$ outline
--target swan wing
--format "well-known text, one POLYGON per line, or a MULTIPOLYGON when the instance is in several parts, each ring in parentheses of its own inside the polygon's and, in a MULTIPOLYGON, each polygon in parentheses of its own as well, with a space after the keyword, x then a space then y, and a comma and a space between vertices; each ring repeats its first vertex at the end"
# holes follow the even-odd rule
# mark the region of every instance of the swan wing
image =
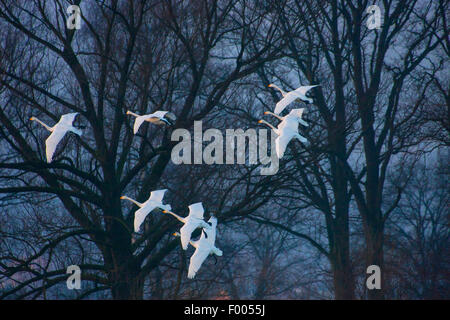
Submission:
POLYGON ((135 232, 139 232, 140 227, 141 225, 144 221, 146 217, 150 212, 156 208, 157 207, 152 205, 150 206, 146 206, 142 207, 138 210, 135 212, 134 223, 134 228, 135 232))
POLYGON ((318 86, 320 85, 312 85, 310 86, 302 86, 298 88, 293 92, 295 92, 303 96, 305 96, 308 91, 313 88, 318 86))
POLYGON ((165 119, 165 115, 169 112, 165 111, 157 111, 152 114, 148 115, 148 119, 145 119, 148 121, 155 124, 163 124, 169 122, 165 119))
POLYGON ((59 121, 59 123, 62 123, 71 125, 75 119, 75 117, 79 114, 77 113, 67 113, 69 114, 62 115, 59 121))
POLYGON ((196 250, 192 256, 191 255, 188 273, 188 277, 189 279, 193 279, 203 263, 210 253, 211 249, 207 246, 202 246, 200 242, 196 250))
POLYGON ((143 122, 147 120, 149 117, 149 115, 142 115, 144 116, 140 116, 136 117, 136 119, 134 124, 134 128, 133 129, 135 135, 138 131, 143 122))
POLYGON ((58 144, 64 136, 66 134, 67 130, 63 130, 62 128, 58 128, 52 132, 50 136, 46 139, 46 152, 47 162, 50 163, 54 154, 55 151, 58 144))
POLYGON ((156 118, 160 119, 165 117, 165 115, 169 112, 167 111, 159 111, 159 110, 155 112, 150 115, 152 118, 156 118))
POLYGON ((192 233, 198 226, 194 221, 190 220, 188 220, 183 226, 180 230, 182 247, 185 250, 187 250, 188 245, 191 238, 192 233))
POLYGON ((168 189, 164 189, 160 190, 151 191, 149 200, 157 202, 162 203, 163 198, 165 193, 167 190, 168 189))
POLYGON ((193 217, 199 219, 203 219, 204 210, 203 206, 201 202, 197 203, 189 205, 189 217, 193 217))
POLYGON ((285 130, 281 135, 276 138, 275 142, 276 148, 276 152, 279 159, 283 157, 288 144, 292 139, 294 137, 295 133, 290 130, 285 130))
POLYGON ((274 111, 275 114, 279 114, 290 104, 299 97, 297 95, 292 93, 292 92, 287 93, 283 99, 282 99, 277 103, 275 108, 274 111))

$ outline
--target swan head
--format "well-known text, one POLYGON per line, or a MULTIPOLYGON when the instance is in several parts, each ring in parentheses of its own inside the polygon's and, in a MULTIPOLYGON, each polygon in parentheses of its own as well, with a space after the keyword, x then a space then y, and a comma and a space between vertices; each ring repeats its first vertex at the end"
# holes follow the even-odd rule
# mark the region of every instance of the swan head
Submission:
POLYGON ((126 113, 127 115, 131 115, 132 113, 132 112, 128 110, 126 113))
POLYGON ((258 123, 263 123, 263 120, 258 120, 258 123))
POLYGON ((274 84, 269 84, 268 87, 274 87, 274 84))
POLYGON ((120 199, 122 199, 122 200, 127 198, 125 197, 127 196, 121 196, 120 199))
POLYGON ((176 232, 175 231, 172 235, 176 237, 180 237, 181 236, 180 233, 176 232))
POLYGON ((269 112, 267 111, 265 111, 264 114, 265 115, 269 114, 269 112))
POLYGON ((29 120, 32 121, 36 120, 36 118, 34 117, 30 117, 29 120))

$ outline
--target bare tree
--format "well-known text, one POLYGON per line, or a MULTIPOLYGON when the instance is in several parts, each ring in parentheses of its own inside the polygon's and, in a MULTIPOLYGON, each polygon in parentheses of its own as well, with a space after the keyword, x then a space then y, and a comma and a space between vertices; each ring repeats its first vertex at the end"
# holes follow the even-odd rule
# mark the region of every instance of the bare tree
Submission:
MULTIPOLYGON (((2 26, 2 59, 0 68, 2 89, 0 116, 2 143, 2 185, 0 192, 14 198, 24 194, 47 194, 57 198, 71 218, 71 229, 59 224, 60 231, 54 235, 46 235, 45 240, 33 254, 32 245, 27 245, 25 257, 18 259, 15 247, 2 257, 2 275, 13 281, 19 272, 28 272, 31 278, 2 294, 4 298, 25 289, 24 298, 65 281, 65 269, 33 271, 29 268, 30 263, 40 257, 50 263, 49 251, 67 239, 85 237, 85 241, 95 244, 95 263, 85 256, 86 261, 76 261, 82 269, 84 280, 92 281, 96 286, 87 294, 100 290, 110 290, 114 299, 142 299, 145 278, 178 244, 169 233, 176 223, 161 213, 151 220, 144 233, 132 241, 133 210, 124 210, 126 206, 118 197, 135 189, 137 201, 145 200, 152 189, 167 187, 174 192, 177 188, 164 178, 178 169, 170 165, 170 152, 175 143, 170 140, 170 128, 144 126, 135 138, 125 112, 131 110, 142 113, 160 109, 175 112, 177 119, 174 128, 190 128, 194 120, 202 120, 229 94, 234 82, 251 74, 265 62, 276 59, 280 51, 276 26, 277 19, 269 20, 266 12, 245 1, 124 1, 89 1, 81 3, 83 27, 79 30, 66 30, 66 7, 69 3, 62 1, 0 1, 0 19, 2 26), (83 137, 69 143, 53 163, 46 163, 42 156, 42 138, 27 120, 32 114, 56 122, 60 115, 69 111, 78 113, 87 129, 83 137)), ((234 211, 256 209, 243 204, 234 211)), ((174 208, 179 209, 187 203, 178 202, 174 208)), ((254 189, 247 189, 249 199, 254 189)))
POLYGON ((443 274, 447 261, 442 257, 446 247, 436 243, 447 239, 441 210, 448 191, 441 187, 432 195, 419 184, 423 156, 448 147, 449 102, 447 12, 447 1, 379 0, 382 24, 378 30, 366 28, 370 1, 330 0, 305 1, 291 0, 261 2, 244 0, 130 1, 0 0, 0 231, 0 298, 67 298, 111 297, 116 299, 238 297, 330 298, 333 292, 336 299, 400 297, 426 298, 447 296, 443 274), (186 128, 192 133, 195 120, 222 130, 229 128, 256 128, 256 121, 282 97, 266 86, 273 82, 289 90, 301 85, 321 84, 309 92, 314 104, 293 103, 289 108, 305 107, 304 117, 311 125, 300 130, 310 143, 291 142, 275 176, 260 176, 257 165, 175 165, 171 160, 173 129, 186 128), (220 218, 218 242, 227 252, 212 268, 214 261, 208 260, 195 281, 185 279, 189 254, 171 234, 179 226, 177 221, 156 210, 147 217, 140 233, 133 233, 134 206, 119 200, 124 193, 143 202, 151 190, 168 188, 165 201, 183 215, 188 204, 200 201, 220 218), (27 120, 33 115, 54 124, 67 112, 79 112, 75 125, 84 128, 82 137, 68 135, 61 143, 51 164, 45 161, 44 141, 48 133, 27 120), (164 109, 177 115, 173 126, 160 126, 144 123, 135 136, 127 110, 142 114, 164 109), (64 289, 68 264, 77 264, 82 268, 83 291, 70 294, 64 289), (382 270, 382 290, 365 289, 366 267, 377 264, 382 270), (81 30, 66 28, 67 7, 72 4, 81 6, 81 30), (399 253, 410 264, 406 271, 393 263, 390 255, 399 253), (420 278, 419 285, 411 286, 412 278, 420 278), (422 211, 422 205, 433 203, 433 207, 422 211))
POLYGON ((446 299, 449 294, 448 268, 450 261, 448 250, 450 237, 448 222, 449 191, 446 182, 448 178, 448 171, 445 164, 446 158, 437 158, 438 166, 433 158, 437 155, 432 154, 427 161, 420 162, 415 168, 414 174, 404 193, 403 198, 389 222, 387 229, 387 261, 389 266, 388 270, 388 297, 404 299, 446 299))
MULTIPOLYGON (((361 217, 367 250, 365 255, 366 265, 379 265, 383 270, 383 250, 385 222, 399 203, 404 185, 398 186, 395 199, 389 199, 390 203, 384 198, 386 177, 391 173, 390 169, 424 140, 418 133, 425 123, 423 115, 427 94, 435 76, 444 71, 443 57, 434 53, 446 38, 444 24, 446 3, 442 1, 431 4, 418 1, 385 1, 381 2, 382 22, 381 30, 369 30, 365 25, 369 1, 317 1, 311 2, 285 1, 274 5, 280 17, 280 27, 287 38, 287 51, 284 59, 277 62, 277 68, 266 68, 258 74, 265 84, 276 81, 289 89, 300 85, 321 84, 313 93, 315 104, 307 108, 306 115, 314 125, 307 136, 312 143, 309 147, 293 147, 292 163, 297 171, 293 171, 293 180, 296 187, 290 187, 289 197, 296 188, 301 196, 300 201, 323 213, 326 229, 327 245, 319 244, 306 235, 297 233, 300 237, 307 240, 328 258, 333 269, 335 293, 337 299, 351 299, 355 297, 354 290, 355 286, 350 255, 350 204, 353 197, 361 217), (300 77, 300 83, 291 80, 289 74, 300 77)), ((369 298, 382 299, 384 294, 383 289, 368 291, 369 298)), ((414 152, 416 157, 421 152, 414 152)))

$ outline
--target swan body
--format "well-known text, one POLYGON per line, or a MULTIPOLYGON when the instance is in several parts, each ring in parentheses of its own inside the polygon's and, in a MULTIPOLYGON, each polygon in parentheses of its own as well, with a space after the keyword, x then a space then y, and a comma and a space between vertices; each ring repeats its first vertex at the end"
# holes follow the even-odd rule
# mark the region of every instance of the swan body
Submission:
POLYGON ((288 92, 286 92, 277 86, 273 84, 269 84, 269 87, 272 87, 280 91, 283 97, 276 105, 275 110, 274 109, 275 114, 279 114, 290 104, 294 101, 298 99, 305 102, 309 103, 313 103, 312 99, 306 96, 306 93, 311 89, 321 85, 302 86, 298 88, 295 90, 288 92))
MULTIPOLYGON (((217 218, 213 216, 207 222, 212 226, 207 229, 203 229, 202 233, 198 241, 188 241, 196 249, 194 253, 191 257, 188 272, 188 278, 193 279, 197 273, 201 266, 208 256, 214 254, 218 256, 222 256, 222 251, 215 246, 217 219, 217 218)), ((173 235, 181 235, 176 233, 173 235)))
POLYGON ((193 231, 198 228, 210 228, 210 225, 203 220, 204 209, 202 204, 200 201, 199 203, 191 204, 189 207, 189 215, 183 218, 172 212, 168 210, 162 211, 165 213, 171 214, 181 222, 185 224, 183 226, 180 230, 180 236, 183 250, 187 250, 188 245, 191 240, 191 236, 193 231))
POLYGON ((162 124, 173 125, 175 120, 176 120, 175 116, 171 113, 167 111, 157 111, 153 113, 145 115, 139 115, 132 112, 131 111, 127 111, 126 115, 131 115, 135 117, 136 117, 133 130, 135 135, 137 133, 140 127, 144 121, 147 121, 155 124, 162 125, 162 124))
POLYGON ((39 123, 44 126, 47 130, 51 132, 50 136, 46 140, 46 157, 48 163, 52 162, 54 153, 59 143, 65 135, 66 133, 70 131, 80 136, 82 135, 82 130, 78 129, 73 126, 73 122, 78 113, 70 113, 61 116, 60 120, 52 127, 48 126, 36 117, 31 117, 30 120, 35 121, 39 123))
POLYGON ((171 210, 171 206, 163 204, 162 199, 163 201, 164 194, 168 189, 163 189, 161 190, 156 190, 151 192, 149 197, 144 203, 140 203, 126 196, 119 197, 122 199, 128 200, 134 203, 141 208, 135 212, 134 224, 134 228, 135 232, 139 232, 140 227, 143 222, 148 214, 156 208, 163 210, 171 210))
POLYGON ((263 114, 270 114, 275 116, 282 121, 275 127, 269 123, 263 120, 257 121, 270 127, 278 136, 275 140, 275 146, 277 155, 280 160, 283 157, 288 144, 294 137, 304 143, 307 143, 307 139, 302 136, 298 133, 298 127, 299 123, 308 126, 308 124, 301 119, 304 109, 304 108, 299 109, 295 109, 291 110, 289 114, 284 117, 280 117, 277 115, 270 112, 266 112, 263 114))

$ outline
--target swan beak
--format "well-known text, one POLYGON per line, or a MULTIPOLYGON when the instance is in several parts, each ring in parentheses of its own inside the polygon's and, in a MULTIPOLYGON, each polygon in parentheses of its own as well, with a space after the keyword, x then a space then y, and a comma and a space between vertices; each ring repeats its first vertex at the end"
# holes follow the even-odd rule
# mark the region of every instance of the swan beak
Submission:
POLYGON ((125 199, 125 196, 121 196, 120 199, 125 199))
POLYGON ((262 120, 258 120, 258 123, 262 123, 262 120))
POLYGON ((264 111, 264 115, 267 115, 268 114, 267 110, 265 113, 264 111))
MULTIPOLYGON (((168 213, 168 211, 166 210, 161 211, 164 213, 168 213)), ((175 234, 174 233, 174 235, 175 235, 175 234)))
POLYGON ((177 234, 175 233, 171 234, 174 236, 177 236, 177 234))

